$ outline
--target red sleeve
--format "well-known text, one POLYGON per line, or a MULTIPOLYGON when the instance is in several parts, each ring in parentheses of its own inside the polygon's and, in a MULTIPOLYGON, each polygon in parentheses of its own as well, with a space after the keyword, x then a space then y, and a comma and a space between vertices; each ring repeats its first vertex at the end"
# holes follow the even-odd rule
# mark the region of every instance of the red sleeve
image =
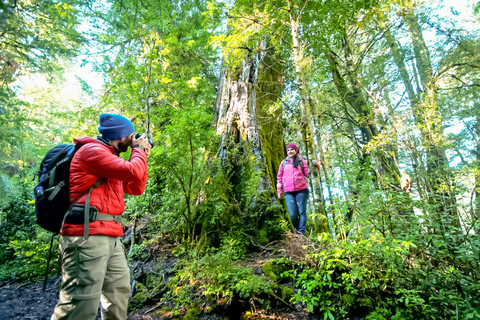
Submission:
POLYGON ((124 193, 132 195, 140 195, 144 192, 148 176, 147 174, 148 170, 149 169, 145 170, 144 175, 140 184, 128 183, 124 183, 123 185, 123 189, 124 193))
POLYGON ((107 149, 99 145, 90 147, 88 152, 83 152, 80 159, 84 166, 84 170, 100 178, 115 179, 135 185, 136 186, 145 189, 147 169, 146 159, 147 157, 145 152, 138 148, 133 148, 130 161, 126 161, 119 157, 113 154, 107 149))

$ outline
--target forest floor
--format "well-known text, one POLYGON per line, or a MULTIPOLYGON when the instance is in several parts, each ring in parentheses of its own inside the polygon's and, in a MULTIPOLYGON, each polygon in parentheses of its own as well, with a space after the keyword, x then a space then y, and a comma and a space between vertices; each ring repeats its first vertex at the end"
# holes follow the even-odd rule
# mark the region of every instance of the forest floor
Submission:
MULTIPOLYGON (((0 286, 0 320, 16 319, 23 320, 39 320, 50 319, 57 301, 60 277, 56 276, 48 280, 45 292, 42 293, 43 281, 29 282, 11 282, 0 286)), ((241 264, 247 267, 252 267, 252 273, 261 274, 261 266, 272 259, 279 258, 286 254, 291 257, 302 255, 305 246, 300 239, 295 241, 274 243, 268 245, 261 251, 254 253, 250 253, 241 264)), ((166 271, 165 276, 170 277, 175 271, 176 258, 171 253, 173 246, 167 243, 157 243, 149 248, 151 258, 146 260, 133 262, 134 278, 142 277, 134 272, 147 273, 160 263, 164 264, 162 269, 166 271)), ((170 313, 158 312, 163 306, 168 306, 169 302, 161 303, 159 297, 147 302, 142 308, 135 310, 129 310, 128 320, 148 319, 153 320, 163 320, 176 318, 170 313)), ((276 319, 301 320, 313 319, 311 314, 306 313, 302 306, 297 304, 293 306, 272 310, 267 314, 258 313, 249 319, 276 319)), ((202 314, 198 319, 222 320, 227 319, 243 319, 244 310, 237 310, 233 307, 221 314, 202 314)))

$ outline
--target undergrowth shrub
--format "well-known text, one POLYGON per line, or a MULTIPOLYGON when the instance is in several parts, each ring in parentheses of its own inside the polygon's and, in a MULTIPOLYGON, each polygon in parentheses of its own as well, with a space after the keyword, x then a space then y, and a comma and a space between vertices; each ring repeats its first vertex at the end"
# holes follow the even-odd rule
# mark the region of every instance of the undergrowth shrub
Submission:
POLYGON ((268 281, 264 276, 257 276, 253 274, 252 268, 248 267, 244 267, 234 262, 231 256, 222 250, 215 253, 211 252, 197 260, 189 261, 185 260, 178 265, 180 270, 175 278, 170 283, 176 296, 177 304, 188 308, 204 296, 211 305, 220 304, 228 304, 234 299, 243 299, 262 304, 268 298, 268 294, 272 293, 276 285, 272 282, 268 281))
MULTIPOLYGON (((479 312, 478 269, 459 263, 469 259, 460 256, 450 257, 450 261, 438 261, 431 255, 427 255, 411 240, 402 240, 386 237, 372 228, 367 236, 361 234, 367 230, 361 230, 345 240, 339 241, 325 234, 317 240, 321 248, 307 255, 304 261, 300 263, 292 270, 283 274, 292 278, 298 290, 290 301, 300 301, 309 311, 321 314, 326 319, 348 319, 354 316, 374 319, 477 319, 479 312)), ((463 255, 474 255, 473 250, 463 255)))
MULTIPOLYGON (((19 198, 14 199, 3 208, 0 213, 1 218, 0 231, 0 281, 19 280, 32 280, 37 279, 43 276, 45 270, 50 246, 51 234, 37 227, 33 201, 19 198)), ((53 244, 53 256, 52 261, 58 261, 58 242, 56 238, 53 244)), ((51 267, 50 274, 56 273, 56 267, 51 267)))

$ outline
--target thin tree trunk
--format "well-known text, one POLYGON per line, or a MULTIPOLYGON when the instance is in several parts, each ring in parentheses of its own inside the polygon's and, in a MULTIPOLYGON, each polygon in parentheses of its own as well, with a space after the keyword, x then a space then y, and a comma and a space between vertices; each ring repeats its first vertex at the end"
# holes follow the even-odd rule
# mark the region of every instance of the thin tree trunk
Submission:
POLYGON ((448 161, 443 143, 444 139, 442 119, 439 109, 436 92, 436 84, 430 60, 428 48, 425 43, 421 28, 414 13, 413 8, 405 8, 398 13, 405 22, 412 42, 415 59, 415 65, 413 69, 418 74, 417 93, 413 91, 413 84, 408 76, 398 44, 391 33, 387 30, 386 36, 391 48, 402 79, 406 86, 416 124, 421 133, 427 156, 427 171, 433 195, 429 198, 431 203, 436 209, 439 219, 442 212, 447 212, 453 225, 459 227, 461 223, 457 212, 455 195, 453 191, 453 181, 448 166, 448 161))
POLYGON ((288 7, 290 19, 290 28, 292 39, 293 58, 295 65, 295 70, 296 80, 298 84, 300 99, 300 106, 302 114, 302 133, 306 151, 307 151, 307 160, 309 163, 309 168, 312 175, 310 184, 311 183, 314 199, 315 211, 320 214, 326 216, 325 205, 323 200, 322 193, 318 171, 314 170, 310 160, 316 159, 316 154, 312 124, 313 116, 311 112, 312 108, 308 96, 308 82, 306 81, 307 67, 307 60, 304 53, 304 48, 300 45, 299 24, 299 16, 296 16, 292 0, 288 0, 288 7))
MULTIPOLYGON (((316 127, 316 135, 317 149, 319 153, 319 157, 320 163, 325 179, 325 183, 330 204, 330 213, 331 213, 335 231, 336 233, 337 226, 335 214, 334 202, 331 190, 331 180, 328 173, 327 168, 327 164, 325 158, 323 147, 322 138, 320 133, 319 124, 316 127)), ((324 203, 326 202, 323 198, 323 193, 322 198, 324 203)))
POLYGON ((476 120, 476 130, 477 136, 476 157, 476 166, 474 167, 475 171, 475 192, 476 206, 475 204, 476 216, 479 220, 480 218, 480 111, 478 110, 477 109, 476 120))

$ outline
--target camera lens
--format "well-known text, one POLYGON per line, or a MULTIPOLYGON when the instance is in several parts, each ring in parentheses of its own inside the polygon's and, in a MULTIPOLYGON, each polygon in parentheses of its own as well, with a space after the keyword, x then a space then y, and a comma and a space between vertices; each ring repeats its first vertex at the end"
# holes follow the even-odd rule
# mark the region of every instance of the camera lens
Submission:
MULTIPOLYGON (((148 141, 152 148, 154 147, 154 143, 152 139, 148 139, 148 141)), ((135 139, 139 139, 142 135, 143 134, 135 133, 135 139)))

